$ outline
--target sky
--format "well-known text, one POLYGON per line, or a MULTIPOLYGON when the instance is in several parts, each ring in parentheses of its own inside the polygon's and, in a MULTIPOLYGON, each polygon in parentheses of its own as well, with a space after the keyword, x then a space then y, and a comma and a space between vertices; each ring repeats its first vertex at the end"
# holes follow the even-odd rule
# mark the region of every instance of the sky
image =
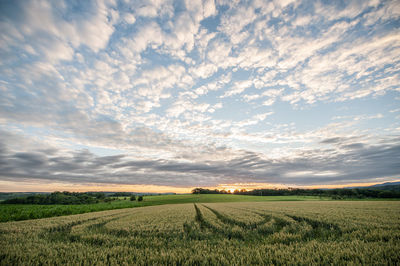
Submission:
POLYGON ((142 1, 89 1, 1 0, 0 5, 0 191, 44 191, 65 190, 189 192, 192 187, 246 188, 294 186, 305 187, 334 187, 395 181, 400 179, 400 1, 271 1, 199 0, 177 1, 164 0, 142 1))

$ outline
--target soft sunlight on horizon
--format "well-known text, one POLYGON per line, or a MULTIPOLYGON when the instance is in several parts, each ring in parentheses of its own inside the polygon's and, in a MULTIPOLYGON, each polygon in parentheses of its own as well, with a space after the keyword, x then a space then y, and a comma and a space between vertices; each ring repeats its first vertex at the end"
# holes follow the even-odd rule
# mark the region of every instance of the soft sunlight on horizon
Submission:
MULTIPOLYGON (((187 194, 192 192, 195 187, 178 187, 168 186, 146 185, 113 184, 75 184, 59 182, 55 183, 51 183, 39 181, 31 182, 23 182, 3 181, 0 180, 0 186, 2 189, 0 192, 51 192, 60 191, 83 192, 126 192, 149 193, 166 193, 187 194)), ((236 190, 242 190, 251 191, 257 189, 285 189, 292 188, 315 189, 351 188, 354 187, 366 187, 382 183, 358 183, 340 184, 324 185, 304 186, 260 183, 237 183, 235 184, 218 184, 217 186, 209 187, 202 187, 203 189, 218 190, 224 190, 232 193, 236 190)), ((400 182, 400 178, 399 180, 395 180, 392 182, 400 182)))
POLYGON ((17 0, 0 2, 0 191, 38 191, 51 189, 81 191, 98 188, 127 189, 134 191, 185 193, 196 187, 230 189, 272 187, 332 187, 391 182, 400 179, 400 1, 290 1, 165 0, 155 1, 99 0, 83 1, 17 0))

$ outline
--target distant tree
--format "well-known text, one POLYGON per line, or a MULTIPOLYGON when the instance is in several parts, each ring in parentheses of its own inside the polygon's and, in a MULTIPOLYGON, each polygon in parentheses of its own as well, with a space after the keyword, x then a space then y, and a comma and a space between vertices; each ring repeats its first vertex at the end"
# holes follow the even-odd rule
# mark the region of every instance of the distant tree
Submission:
POLYGON ((134 195, 133 194, 130 198, 130 201, 135 201, 136 200, 136 196, 134 195))
POLYGON ((96 197, 98 199, 104 199, 106 197, 105 193, 99 192, 88 192, 87 194, 91 196, 96 197))
POLYGON ((109 195, 112 197, 127 197, 132 195, 132 193, 130 192, 116 192, 116 193, 109 195))
POLYGON ((195 188, 192 190, 192 194, 201 194, 203 190, 202 188, 195 188))
POLYGON ((234 190, 233 194, 239 194, 241 192, 237 189, 235 190, 234 190))
POLYGON ((138 198, 139 203, 141 201, 143 201, 143 196, 141 194, 138 198))

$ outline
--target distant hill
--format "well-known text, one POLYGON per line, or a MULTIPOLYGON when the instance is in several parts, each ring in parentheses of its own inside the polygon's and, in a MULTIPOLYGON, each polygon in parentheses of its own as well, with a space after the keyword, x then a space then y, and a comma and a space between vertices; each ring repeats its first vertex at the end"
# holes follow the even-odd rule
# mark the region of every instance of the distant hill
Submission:
POLYGON ((400 182, 393 182, 391 183, 387 183, 375 185, 370 187, 370 188, 382 190, 393 191, 400 192, 400 182))
POLYGON ((372 187, 376 187, 387 186, 393 186, 400 185, 400 182, 387 182, 383 183, 370 186, 372 187))
POLYGON ((400 192, 400 182, 384 182, 386 183, 377 184, 370 186, 356 187, 352 187, 350 188, 355 188, 372 189, 380 190, 393 191, 400 192))

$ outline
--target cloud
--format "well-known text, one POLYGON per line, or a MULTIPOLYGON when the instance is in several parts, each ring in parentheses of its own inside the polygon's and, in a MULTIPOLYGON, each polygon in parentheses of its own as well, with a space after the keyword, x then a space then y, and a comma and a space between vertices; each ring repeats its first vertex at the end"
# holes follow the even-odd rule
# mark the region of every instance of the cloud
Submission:
POLYGON ((333 138, 325 139, 319 143, 326 144, 334 144, 342 142, 344 139, 340 137, 335 137, 333 138))
POLYGON ((130 13, 125 13, 123 17, 125 22, 129 24, 134 24, 136 20, 135 16, 134 15, 130 13))
POLYGON ((319 150, 299 151, 295 157, 277 160, 273 160, 266 158, 260 154, 248 151, 239 153, 233 158, 229 160, 201 161, 187 161, 155 159, 136 159, 124 154, 112 156, 97 156, 87 150, 75 151, 55 151, 50 153, 40 150, 35 150, 23 152, 14 152, 4 147, 3 142, 0 159, 0 175, 3 180, 19 180, 30 178, 79 183, 109 183, 132 184, 148 184, 178 186, 215 185, 222 183, 242 182, 287 183, 300 185, 325 184, 332 182, 366 182, 380 178, 394 178, 398 173, 400 166, 397 159, 400 154, 400 144, 398 140, 392 139, 390 144, 369 145, 365 146, 354 143, 352 147, 346 147, 346 151, 342 153, 337 153, 327 150, 319 150))
POLYGON ((234 86, 232 89, 225 92, 224 95, 221 96, 221 98, 228 97, 238 94, 240 94, 246 90, 244 89, 246 89, 253 85, 252 81, 248 80, 244 81, 241 81, 235 82, 234 86))
POLYGON ((209 17, 210 16, 215 16, 217 14, 217 10, 215 5, 215 1, 213 0, 207 0, 205 1, 204 2, 204 9, 203 14, 205 18, 209 17))
POLYGON ((7 38, 5 49, 24 43, 28 44, 28 53, 35 53, 43 54, 50 62, 57 62, 60 60, 71 60, 73 55, 73 49, 77 48, 81 45, 85 45, 95 52, 105 48, 111 35, 114 31, 113 22, 108 18, 112 16, 111 9, 114 5, 109 1, 88 2, 84 5, 73 7, 66 5, 61 2, 57 3, 50 3, 46 1, 31 1, 25 2, 17 1, 3 9, 4 20, 1 27, 5 29, 3 38, 7 38), (15 16, 22 18, 19 20, 14 20, 15 16))
POLYGON ((139 53, 143 51, 147 48, 148 45, 154 45, 154 47, 161 45, 163 42, 163 34, 160 27, 159 26, 156 22, 152 22, 148 24, 139 29, 139 30, 136 35, 133 39, 128 39, 125 45, 129 47, 132 50, 137 53, 139 53))
POLYGON ((59 180, 65 175, 70 182, 139 183, 199 185, 235 182, 294 182, 300 184, 342 182, 346 180, 376 180, 399 174, 398 167, 387 155, 397 156, 399 126, 397 114, 400 88, 400 36, 396 26, 400 18, 399 5, 396 1, 309 2, 305 1, 260 1, 244 2, 219 0, 173 1, 86 1, 82 3, 40 0, 0 4, 0 105, 1 153, 3 178, 43 178, 59 180), (371 160, 380 156, 388 160, 371 160))

